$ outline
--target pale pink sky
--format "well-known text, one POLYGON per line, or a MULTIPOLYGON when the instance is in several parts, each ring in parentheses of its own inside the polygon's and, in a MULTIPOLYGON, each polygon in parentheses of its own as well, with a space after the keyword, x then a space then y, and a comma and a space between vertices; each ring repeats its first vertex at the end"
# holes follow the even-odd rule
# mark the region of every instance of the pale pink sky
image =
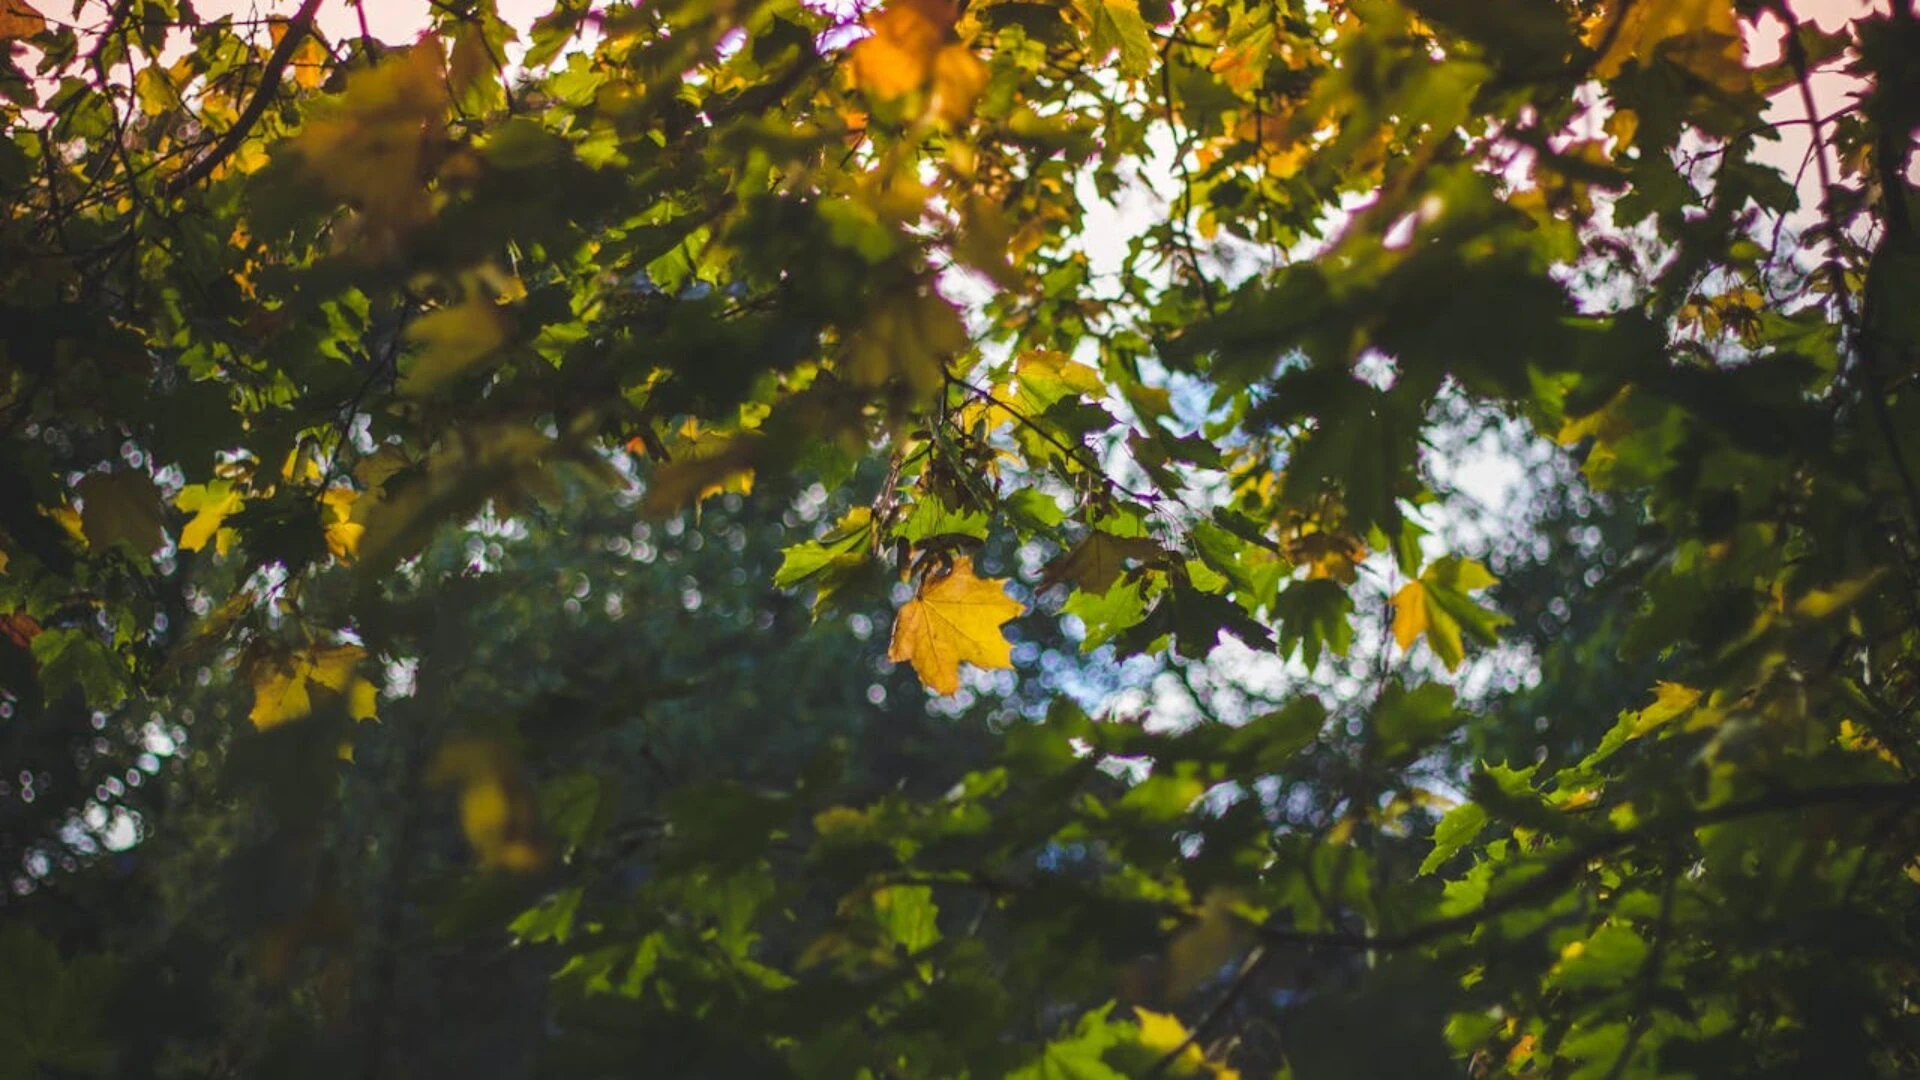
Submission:
MULTIPOLYGON (((364 9, 370 31, 390 44, 411 41, 427 23, 430 7, 428 0, 365 0, 364 9)), ((1792 0, 1789 5, 1799 18, 1831 31, 1849 20, 1874 9, 1887 7, 1883 0, 1792 0)), ((200 0, 194 7, 204 16, 285 14, 298 6, 297 0, 200 0)), ((324 0, 317 21, 330 39, 359 34, 359 18, 353 0, 324 0)), ((553 10, 552 0, 497 0, 500 13, 506 21, 523 31, 538 16, 553 10)), ((1763 17, 1756 33, 1750 36, 1750 46, 1760 62, 1777 53, 1780 23, 1770 15, 1763 17)))

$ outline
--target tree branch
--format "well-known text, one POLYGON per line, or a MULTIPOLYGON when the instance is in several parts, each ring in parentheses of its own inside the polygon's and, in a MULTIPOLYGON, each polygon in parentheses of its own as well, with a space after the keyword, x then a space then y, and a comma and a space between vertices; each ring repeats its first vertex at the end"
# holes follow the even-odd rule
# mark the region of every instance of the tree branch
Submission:
POLYGON ((165 195, 171 199, 204 179, 239 148, 277 94, 282 79, 295 51, 312 31, 314 19, 322 0, 305 0, 289 21, 286 32, 270 55, 262 71, 260 85, 232 126, 220 138, 209 152, 193 162, 167 185, 165 195))

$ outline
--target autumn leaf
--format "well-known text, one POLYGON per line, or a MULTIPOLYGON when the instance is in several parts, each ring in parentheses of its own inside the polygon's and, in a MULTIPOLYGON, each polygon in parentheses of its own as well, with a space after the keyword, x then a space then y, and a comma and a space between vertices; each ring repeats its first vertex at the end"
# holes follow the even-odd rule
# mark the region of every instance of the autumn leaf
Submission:
POLYGON ((850 54, 855 80, 865 91, 884 98, 899 97, 926 85, 959 12, 949 0, 893 0, 866 21, 871 34, 854 45, 850 54))
POLYGON ((960 125, 969 116, 989 81, 987 66, 965 46, 957 43, 945 46, 936 54, 933 66, 933 96, 931 108, 936 116, 950 124, 960 125))
POLYGON ((1405 650, 1424 633, 1432 651, 1450 671, 1457 668, 1464 658, 1464 636, 1483 644, 1493 644, 1495 628, 1508 621, 1504 615, 1481 607, 1466 594, 1493 585, 1496 579, 1474 560, 1450 557, 1435 562, 1418 580, 1408 583, 1395 594, 1392 628, 1396 642, 1405 650))
POLYGON ((329 518, 324 527, 324 539, 333 557, 348 561, 357 557, 359 542, 365 531, 365 526, 352 520, 353 508, 359 497, 359 492, 347 487, 335 487, 323 492, 320 501, 326 509, 329 518))
POLYGON ((959 691, 959 666, 963 661, 984 668, 1011 668, 1011 645, 1000 628, 1004 623, 1024 613, 1025 606, 1005 593, 1004 580, 976 578, 970 557, 960 557, 948 574, 925 578, 916 597, 899 609, 888 654, 893 662, 909 661, 922 682, 940 695, 959 691))
POLYGON ((310 120, 290 144, 310 174, 333 195, 355 206, 380 230, 392 230, 413 224, 427 215, 431 203, 424 183, 434 147, 443 138, 447 92, 438 42, 427 37, 403 54, 354 74, 333 109, 310 120))
POLYGON ((33 36, 46 30, 45 19, 36 8, 25 0, 0 0, 0 41, 8 41, 33 36))
POLYGON ((1668 681, 1656 682, 1654 689, 1655 700, 1639 712, 1638 723, 1642 731, 1647 730, 1666 722, 1692 708, 1702 696, 1699 690, 1680 684, 1668 681))
POLYGON ((245 501, 229 480, 217 479, 206 484, 185 486, 174 499, 175 507, 194 515, 182 530, 179 539, 179 548, 189 551, 201 551, 211 539, 217 552, 223 556, 228 552, 235 536, 234 529, 224 527, 224 521, 243 507, 245 501))
MULTIPOLYGON (((304 89, 318 89, 325 80, 332 58, 326 47, 314 33, 307 33, 293 50, 287 71, 295 84, 304 89)), ((274 18, 267 24, 272 43, 277 49, 292 26, 289 19, 274 18)), ((143 73, 153 69, 143 69, 143 73)))
POLYGON ((726 436, 691 425, 683 429, 681 440, 673 447, 674 459, 657 468, 650 478, 642 505, 645 512, 656 515, 667 514, 698 503, 714 495, 730 491, 745 494, 752 491, 755 464, 766 452, 766 439, 751 432, 726 436))
POLYGON ((356 720, 373 719, 375 699, 371 683, 354 675, 355 668, 366 655, 366 650, 353 644, 327 647, 312 646, 285 657, 263 659, 255 664, 252 674, 255 701, 248 717, 261 731, 305 717, 312 713, 314 687, 333 693, 346 695, 350 715, 356 720))

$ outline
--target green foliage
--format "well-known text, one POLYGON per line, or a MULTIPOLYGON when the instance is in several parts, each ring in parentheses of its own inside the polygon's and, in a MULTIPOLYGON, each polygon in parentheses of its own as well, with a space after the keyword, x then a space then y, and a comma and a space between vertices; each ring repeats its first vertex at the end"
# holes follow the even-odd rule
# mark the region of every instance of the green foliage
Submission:
POLYGON ((85 26, 14 0, 0 4, 0 790, 10 890, 3 1072, 622 1075, 644 1054, 674 1076, 1911 1075, 1916 619, 1920 494, 1909 455, 1920 326, 1904 306, 1920 268, 1911 172, 1920 20, 1904 2, 1831 31, 1800 24, 1791 5, 1724 0, 956 3, 892 0, 861 12, 775 0, 560 6, 521 31, 486 1, 439 5, 414 44, 321 37, 312 0, 280 20, 205 19, 171 0, 111 4, 85 26), (1468 414, 1495 418, 1539 467, 1517 531, 1465 540, 1446 442, 1468 414), (455 1004, 480 1032, 462 1046, 426 1033, 455 1004), (1804 181, 1776 146, 1792 138, 1814 162, 1804 181), (1819 100, 1834 76, 1857 84, 1851 105, 1819 100))

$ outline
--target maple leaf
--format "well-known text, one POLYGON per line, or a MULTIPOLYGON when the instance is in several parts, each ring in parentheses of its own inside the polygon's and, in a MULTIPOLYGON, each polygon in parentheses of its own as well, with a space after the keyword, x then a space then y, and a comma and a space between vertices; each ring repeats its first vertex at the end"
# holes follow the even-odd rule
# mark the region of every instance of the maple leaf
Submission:
POLYGON ((225 556, 235 536, 234 530, 223 526, 224 520, 244 507, 244 499, 227 480, 217 479, 202 485, 187 485, 174 499, 175 507, 195 515, 182 530, 179 539, 179 548, 189 551, 200 551, 211 539, 218 554, 225 556))
POLYGON ((887 657, 894 662, 909 661, 924 684, 943 696, 959 690, 958 668, 963 661, 984 668, 1011 668, 1011 645, 999 627, 1025 612, 1025 606, 1005 593, 1005 579, 983 579, 975 576, 970 557, 960 557, 947 575, 924 579, 917 596, 899 609, 887 657))
POLYGON ((847 368, 853 382, 864 387, 879 387, 898 378, 916 396, 927 397, 943 385, 949 358, 968 349, 969 337, 957 311, 942 297, 925 293, 909 293, 881 299, 871 310, 867 321, 847 344, 847 368))
POLYGON ((1483 644, 1493 644, 1495 629, 1509 620, 1503 615, 1483 608, 1467 596, 1469 592, 1493 585, 1496 580, 1479 562, 1450 556, 1431 565, 1419 579, 1408 583, 1395 594, 1392 630, 1397 643, 1405 650, 1424 633, 1432 651, 1450 671, 1457 668, 1464 658, 1463 634, 1483 644))
POLYGON ((1105 594, 1125 570, 1128 559, 1149 560, 1163 552, 1158 542, 1142 537, 1122 537, 1095 529, 1067 552, 1048 564, 1036 588, 1043 589, 1064 581, 1071 581, 1082 591, 1094 594, 1105 594))
POLYGON ((365 531, 365 526, 352 520, 353 507, 359 497, 359 492, 347 487, 333 487, 321 494, 321 500, 331 518, 324 526, 324 538, 330 552, 337 558, 348 561, 357 557, 359 542, 365 531))
POLYGON ((350 715, 357 720, 372 719, 375 699, 371 684, 354 676, 354 669, 367 654, 363 648, 354 645, 312 646, 289 657, 268 660, 256 665, 251 676, 256 698, 248 718, 261 730, 303 718, 312 712, 312 687, 317 686, 333 693, 346 695, 350 715))
POLYGON ((962 124, 970 114, 989 80, 988 68, 965 45, 949 44, 936 53, 933 63, 933 111, 941 119, 953 124, 962 124))

